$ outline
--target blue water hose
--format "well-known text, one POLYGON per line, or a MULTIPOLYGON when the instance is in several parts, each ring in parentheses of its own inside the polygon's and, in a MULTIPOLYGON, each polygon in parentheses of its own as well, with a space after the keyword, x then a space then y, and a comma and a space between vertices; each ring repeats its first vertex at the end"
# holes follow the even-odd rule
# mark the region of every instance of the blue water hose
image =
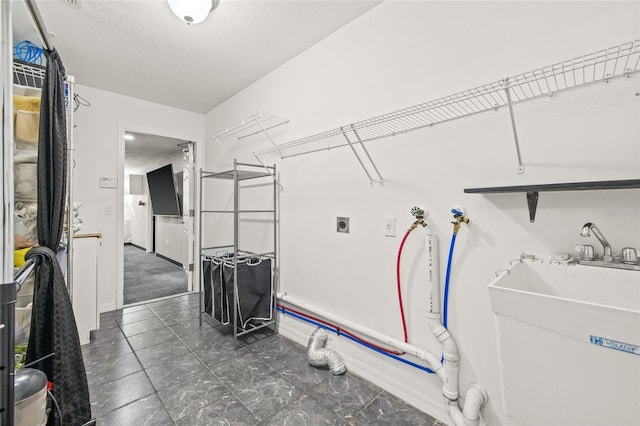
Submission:
POLYGON ((346 334, 341 333, 336 329, 312 320, 301 315, 288 311, 284 308, 278 307, 277 310, 282 313, 293 317, 326 330, 347 338, 353 341, 374 351, 398 361, 431 374, 435 374, 432 370, 423 366, 412 362, 395 355, 383 351, 346 334))
POLYGON ((444 290, 443 307, 443 314, 442 323, 446 330, 447 327, 448 309, 448 294, 449 288, 451 267, 455 244, 457 233, 452 234, 449 252, 446 273, 444 290))

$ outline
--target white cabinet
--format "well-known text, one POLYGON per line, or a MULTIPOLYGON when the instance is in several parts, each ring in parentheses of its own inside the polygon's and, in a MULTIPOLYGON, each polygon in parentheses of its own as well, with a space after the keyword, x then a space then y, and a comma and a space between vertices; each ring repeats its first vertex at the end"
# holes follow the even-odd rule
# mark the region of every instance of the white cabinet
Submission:
POLYGON ((100 254, 101 240, 101 234, 75 234, 73 241, 73 286, 72 290, 73 308, 81 344, 87 344, 90 340, 90 331, 99 328, 99 319, 97 282, 98 274, 98 258, 100 254))

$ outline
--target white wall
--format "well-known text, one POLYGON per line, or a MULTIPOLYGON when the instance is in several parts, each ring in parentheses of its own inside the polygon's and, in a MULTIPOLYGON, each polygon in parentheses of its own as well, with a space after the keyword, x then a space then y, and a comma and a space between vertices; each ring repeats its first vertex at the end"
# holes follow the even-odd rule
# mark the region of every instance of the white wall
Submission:
MULTIPOLYGON (((502 413, 494 320, 486 287, 496 272, 525 251, 540 253, 572 252, 583 223, 595 221, 615 248, 640 245, 640 193, 636 190, 541 193, 536 222, 529 223, 525 194, 481 195, 463 194, 465 187, 637 178, 640 167, 638 76, 519 105, 515 108, 526 173, 518 176, 513 139, 507 111, 492 112, 367 145, 386 182, 383 187, 371 187, 349 150, 338 150, 278 161, 284 188, 280 195, 281 291, 319 307, 401 339, 402 335, 395 286, 395 259, 401 236, 412 221, 410 210, 413 205, 427 205, 431 232, 440 236, 440 271, 444 271, 451 230, 451 206, 464 205, 472 222, 458 236, 450 296, 449 326, 461 349, 461 390, 465 392, 470 383, 479 383, 489 392, 490 402, 484 411, 488 424, 515 424, 502 413), (351 234, 335 233, 335 216, 351 216, 351 234), (384 237, 383 217, 397 217, 397 238, 384 237)), ((545 65, 636 39, 640 36, 640 5, 636 2, 385 2, 206 114, 205 136, 260 109, 292 120, 286 130, 275 133, 278 142, 284 142, 474 87, 545 65)), ((335 337, 329 343, 345 356, 349 368, 442 420, 446 420, 439 380, 335 337)), ((420 260, 422 242, 418 235, 410 236, 403 260, 403 287, 411 341, 436 353, 440 351, 425 322, 426 293, 420 260)), ((241 161, 252 161, 250 153, 270 144, 263 138, 227 145, 241 161)), ((206 146, 205 169, 218 170, 230 167, 229 159, 214 143, 206 146)), ((281 322, 281 332, 305 343, 311 329, 288 317, 281 322)), ((219 193, 205 192, 207 204, 219 193)), ((222 233, 222 229, 208 227, 204 233, 222 233)))
POLYGON ((99 307, 102 312, 114 309, 122 306, 122 285, 123 281, 122 250, 123 246, 124 152, 123 138, 125 130, 146 133, 198 142, 203 141, 203 115, 177 109, 80 85, 75 90, 91 103, 90 107, 82 107, 76 112, 75 119, 77 125, 75 137, 76 146, 75 157, 75 199, 83 204, 80 213, 83 220, 83 232, 101 232, 103 236, 99 270, 99 307), (101 177, 116 177, 118 181, 118 189, 105 189, 99 187, 99 179, 101 177))
POLYGON ((124 232, 125 243, 131 243, 139 247, 150 250, 151 246, 148 241, 149 227, 149 208, 148 189, 146 175, 138 172, 132 173, 125 169, 125 175, 124 184, 125 188, 124 209, 124 222, 125 234, 124 232), (131 194, 128 187, 130 175, 135 175, 142 176, 142 194, 131 194))

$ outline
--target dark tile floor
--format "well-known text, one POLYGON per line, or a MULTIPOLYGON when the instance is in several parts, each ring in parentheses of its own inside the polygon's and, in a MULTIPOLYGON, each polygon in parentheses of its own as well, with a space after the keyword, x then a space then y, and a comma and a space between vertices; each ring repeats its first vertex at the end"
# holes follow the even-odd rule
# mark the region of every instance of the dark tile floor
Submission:
POLYGON ((184 426, 219 425, 442 425, 431 417, 410 406, 379 388, 353 375, 333 376, 328 370, 311 367, 306 362, 304 348, 278 335, 252 335, 247 341, 236 344, 225 327, 204 322, 201 329, 198 324, 198 295, 191 294, 102 314, 101 329, 93 332, 91 343, 83 347, 94 417, 98 417, 98 424, 108 426, 177 425, 184 426))
POLYGON ((130 244, 124 244, 124 304, 131 304, 187 292, 187 276, 183 268, 169 261, 130 244))

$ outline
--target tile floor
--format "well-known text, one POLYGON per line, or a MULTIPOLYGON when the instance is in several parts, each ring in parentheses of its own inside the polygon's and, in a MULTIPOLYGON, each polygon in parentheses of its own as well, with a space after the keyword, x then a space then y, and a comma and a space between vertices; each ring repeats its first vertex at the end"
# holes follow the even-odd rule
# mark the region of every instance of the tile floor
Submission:
POLYGON ((124 244, 124 304, 130 304, 163 297, 180 294, 187 292, 187 276, 183 268, 162 258, 130 244, 124 244))
POLYGON ((94 417, 98 417, 98 425, 110 426, 175 425, 183 426, 220 425, 442 425, 432 418, 373 385, 350 374, 335 377, 327 370, 310 367, 305 360, 305 348, 277 335, 251 335, 250 339, 236 347, 228 328, 204 323, 201 329, 198 325, 198 294, 191 294, 102 314, 101 329, 93 332, 92 341, 83 347, 94 417))

